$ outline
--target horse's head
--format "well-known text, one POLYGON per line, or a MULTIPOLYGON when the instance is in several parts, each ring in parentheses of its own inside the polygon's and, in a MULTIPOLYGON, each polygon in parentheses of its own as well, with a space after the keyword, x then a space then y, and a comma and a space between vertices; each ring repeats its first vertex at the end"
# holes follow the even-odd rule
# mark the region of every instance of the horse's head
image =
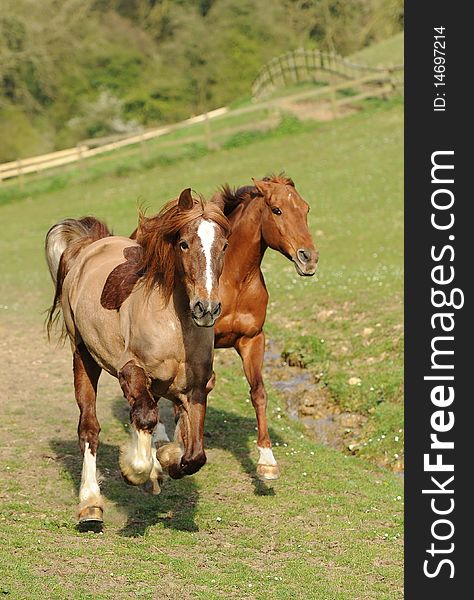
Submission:
POLYGON ((182 226, 178 231, 176 237, 176 254, 177 268, 180 273, 188 296, 192 319, 197 326, 206 327, 213 326, 221 311, 221 303, 218 296, 219 286, 219 279, 222 272, 224 261, 224 253, 227 247, 228 221, 218 206, 211 202, 205 203, 193 200, 190 189, 186 189, 181 194, 178 202, 178 206, 184 217, 182 226), (194 212, 196 217, 190 219, 194 212))
POLYGON ((254 180, 255 187, 259 194, 264 198, 265 204, 262 216, 262 233, 265 243, 270 247, 278 251, 294 262, 298 275, 309 276, 315 275, 319 254, 313 243, 307 223, 307 215, 309 211, 309 206, 301 197, 295 188, 292 179, 280 177, 273 177, 262 180, 254 180))
POLYGON ((140 215, 139 226, 131 236, 143 247, 143 258, 138 270, 144 274, 144 282, 149 291, 154 290, 157 283, 164 301, 169 301, 173 292, 179 288, 178 281, 182 284, 188 298, 192 319, 197 326, 212 327, 221 311, 221 306, 218 294, 218 283, 223 267, 223 260, 230 226, 228 221, 218 204, 193 198, 191 191, 188 187, 180 193, 179 198, 171 201, 155 216, 150 218, 140 215))

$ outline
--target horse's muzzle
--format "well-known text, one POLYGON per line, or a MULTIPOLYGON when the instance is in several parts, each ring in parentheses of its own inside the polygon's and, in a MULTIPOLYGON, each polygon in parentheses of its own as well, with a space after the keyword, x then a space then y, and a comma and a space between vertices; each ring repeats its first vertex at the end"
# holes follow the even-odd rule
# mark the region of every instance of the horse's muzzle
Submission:
POLYGON ((203 301, 199 300, 191 305, 191 314, 195 324, 200 327, 212 327, 215 323, 216 319, 220 316, 222 309, 220 301, 203 301))
POLYGON ((293 261, 295 263, 295 267, 299 275, 304 276, 312 276, 315 274, 319 257, 319 252, 313 248, 301 248, 297 250, 297 251, 293 261))

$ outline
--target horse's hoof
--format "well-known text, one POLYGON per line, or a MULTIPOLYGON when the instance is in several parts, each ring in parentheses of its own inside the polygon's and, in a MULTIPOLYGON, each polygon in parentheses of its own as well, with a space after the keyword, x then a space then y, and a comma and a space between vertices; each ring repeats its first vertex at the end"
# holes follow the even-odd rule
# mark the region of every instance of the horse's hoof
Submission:
POLYGON ((161 492, 161 486, 160 484, 164 483, 162 479, 160 483, 157 479, 149 479, 148 481, 143 484, 142 489, 147 493, 154 495, 159 495, 161 492))
POLYGON ((180 445, 176 442, 172 442, 164 445, 160 447, 157 451, 157 458, 161 465, 163 469, 169 469, 170 466, 179 464, 183 453, 180 445))
POLYGON ((84 532, 92 531, 93 532, 101 532, 103 529, 103 509, 98 506, 84 507, 79 513, 78 518, 78 522, 77 526, 79 531, 84 532))
POLYGON ((262 480, 277 480, 280 475, 280 471, 278 465, 273 465, 257 464, 257 476, 262 480))
POLYGON ((141 463, 138 465, 128 462, 126 452, 122 451, 119 457, 119 464, 122 475, 127 484, 138 486, 143 484, 149 479, 153 464, 151 460, 149 465, 141 463))

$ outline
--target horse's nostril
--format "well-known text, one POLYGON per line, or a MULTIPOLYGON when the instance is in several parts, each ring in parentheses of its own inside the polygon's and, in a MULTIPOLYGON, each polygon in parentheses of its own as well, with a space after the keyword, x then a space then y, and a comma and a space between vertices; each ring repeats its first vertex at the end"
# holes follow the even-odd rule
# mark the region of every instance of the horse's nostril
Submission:
POLYGON ((197 302, 196 302, 193 308, 193 313, 197 318, 202 317, 205 312, 205 310, 203 304, 199 301, 197 302))
POLYGON ((221 312, 221 304, 222 303, 218 302, 215 307, 214 307, 212 311, 212 315, 215 317, 219 316, 221 312))
POLYGON ((303 249, 299 249, 297 252, 298 257, 301 261, 301 262, 305 263, 309 261, 311 257, 311 254, 309 250, 303 249))

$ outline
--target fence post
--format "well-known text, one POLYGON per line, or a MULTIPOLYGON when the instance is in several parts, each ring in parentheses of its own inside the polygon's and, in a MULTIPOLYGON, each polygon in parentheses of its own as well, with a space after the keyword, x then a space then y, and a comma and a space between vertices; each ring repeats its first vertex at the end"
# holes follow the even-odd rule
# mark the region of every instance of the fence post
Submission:
POLYGON ((280 66, 281 75, 283 83, 283 85, 287 85, 287 80, 285 71, 284 64, 282 61, 284 57, 280 57, 282 56, 278 57, 278 61, 280 66))
POLYGON ((293 83, 297 83, 298 81, 298 74, 296 64, 295 56, 294 52, 289 52, 288 55, 288 64, 289 70, 292 76, 293 83))
POLYGON ((387 74, 389 79, 389 83, 391 87, 392 94, 396 94, 397 85, 396 78, 395 80, 394 74, 394 70, 392 66, 393 65, 390 65, 387 70, 387 74))
POLYGON ((24 178, 23 167, 21 159, 17 159, 18 178, 19 178, 20 189, 23 190, 24 188, 24 178))
POLYGON ((281 63, 278 58, 274 58, 272 62, 275 70, 275 79, 278 84, 278 86, 283 87, 285 86, 285 81, 281 63))
POLYGON ((76 144, 77 156, 77 161, 79 170, 82 170, 83 168, 83 157, 82 146, 81 142, 78 142, 77 146, 76 144))

